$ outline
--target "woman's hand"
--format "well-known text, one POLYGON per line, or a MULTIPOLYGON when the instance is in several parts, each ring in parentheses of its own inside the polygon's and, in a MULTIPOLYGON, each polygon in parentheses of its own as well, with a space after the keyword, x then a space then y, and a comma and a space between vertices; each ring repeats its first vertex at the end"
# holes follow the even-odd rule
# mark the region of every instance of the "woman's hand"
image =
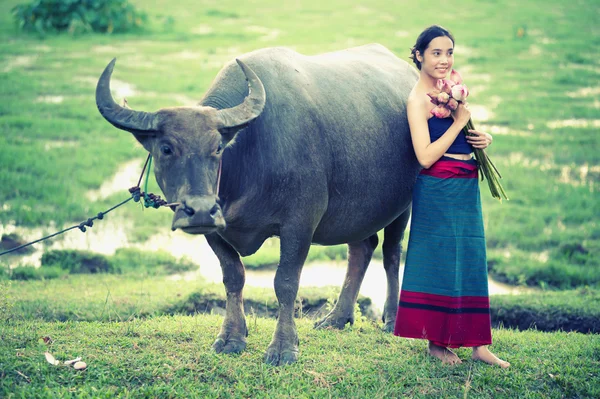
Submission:
POLYGON ((475 148, 480 149, 484 149, 488 147, 492 142, 493 138, 490 134, 471 129, 467 131, 474 136, 468 135, 466 137, 468 143, 475 148))
POLYGON ((467 124, 471 117, 471 113, 470 111, 467 103, 459 103, 458 107, 457 108, 453 113, 454 120, 458 123, 459 123, 461 128, 465 126, 467 124))

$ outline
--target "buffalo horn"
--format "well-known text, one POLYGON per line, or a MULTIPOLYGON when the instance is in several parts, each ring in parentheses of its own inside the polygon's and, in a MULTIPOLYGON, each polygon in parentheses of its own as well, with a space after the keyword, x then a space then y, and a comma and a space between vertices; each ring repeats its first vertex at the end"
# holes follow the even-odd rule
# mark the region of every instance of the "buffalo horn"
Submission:
POLYGON ((103 117, 117 128, 138 134, 149 133, 158 131, 159 120, 156 113, 152 113, 132 110, 128 107, 123 107, 116 103, 111 95, 110 86, 110 80, 116 60, 115 57, 107 66, 99 79, 96 90, 96 101, 99 111, 103 117))
POLYGON ((244 63, 240 59, 235 59, 244 73, 248 82, 249 92, 242 103, 234 107, 221 110, 217 113, 221 123, 221 128, 234 128, 245 125, 260 115, 265 105, 266 97, 264 87, 261 81, 255 73, 244 63))

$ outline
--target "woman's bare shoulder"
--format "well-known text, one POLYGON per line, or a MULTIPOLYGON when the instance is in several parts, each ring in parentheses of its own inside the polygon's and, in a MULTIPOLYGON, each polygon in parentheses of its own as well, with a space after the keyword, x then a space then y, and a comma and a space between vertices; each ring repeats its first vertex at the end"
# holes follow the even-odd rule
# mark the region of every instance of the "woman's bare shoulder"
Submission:
POLYGON ((430 103, 429 99, 426 94, 421 91, 415 86, 411 91, 407 100, 407 106, 412 109, 422 111, 428 112, 431 103, 430 103))

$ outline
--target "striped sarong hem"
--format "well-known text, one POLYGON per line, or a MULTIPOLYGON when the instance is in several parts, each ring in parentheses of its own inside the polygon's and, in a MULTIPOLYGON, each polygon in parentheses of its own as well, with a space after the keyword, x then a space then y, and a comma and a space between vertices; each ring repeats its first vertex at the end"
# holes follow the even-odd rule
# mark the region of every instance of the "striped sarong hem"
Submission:
POLYGON ((429 168, 422 171, 417 180, 413 194, 413 211, 407 255, 394 334, 409 338, 427 339, 437 345, 447 347, 469 347, 491 344, 491 327, 487 278, 487 265, 476 161, 462 161, 444 157, 429 168))

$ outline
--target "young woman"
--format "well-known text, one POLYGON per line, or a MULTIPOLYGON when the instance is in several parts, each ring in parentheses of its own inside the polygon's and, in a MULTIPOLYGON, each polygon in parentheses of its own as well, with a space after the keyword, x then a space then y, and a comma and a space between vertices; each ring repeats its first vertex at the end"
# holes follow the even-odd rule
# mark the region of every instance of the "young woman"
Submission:
POLYGON ((432 116, 431 111, 434 107, 427 94, 435 89, 437 81, 448 77, 453 65, 454 38, 450 32, 435 24, 422 32, 413 48, 411 57, 420 71, 420 76, 408 99, 407 110, 413 145, 418 160, 424 168, 418 177, 413 194, 413 210, 407 256, 394 334, 404 337, 425 339, 429 341, 429 353, 448 365, 462 362, 449 348, 473 347, 472 358, 505 368, 511 364, 500 359, 488 350, 491 340, 486 252, 476 163, 471 154, 474 148, 486 148, 493 140, 488 133, 470 130, 475 136, 466 137, 461 131, 470 119, 469 104, 460 104, 451 117, 441 119, 432 116))

